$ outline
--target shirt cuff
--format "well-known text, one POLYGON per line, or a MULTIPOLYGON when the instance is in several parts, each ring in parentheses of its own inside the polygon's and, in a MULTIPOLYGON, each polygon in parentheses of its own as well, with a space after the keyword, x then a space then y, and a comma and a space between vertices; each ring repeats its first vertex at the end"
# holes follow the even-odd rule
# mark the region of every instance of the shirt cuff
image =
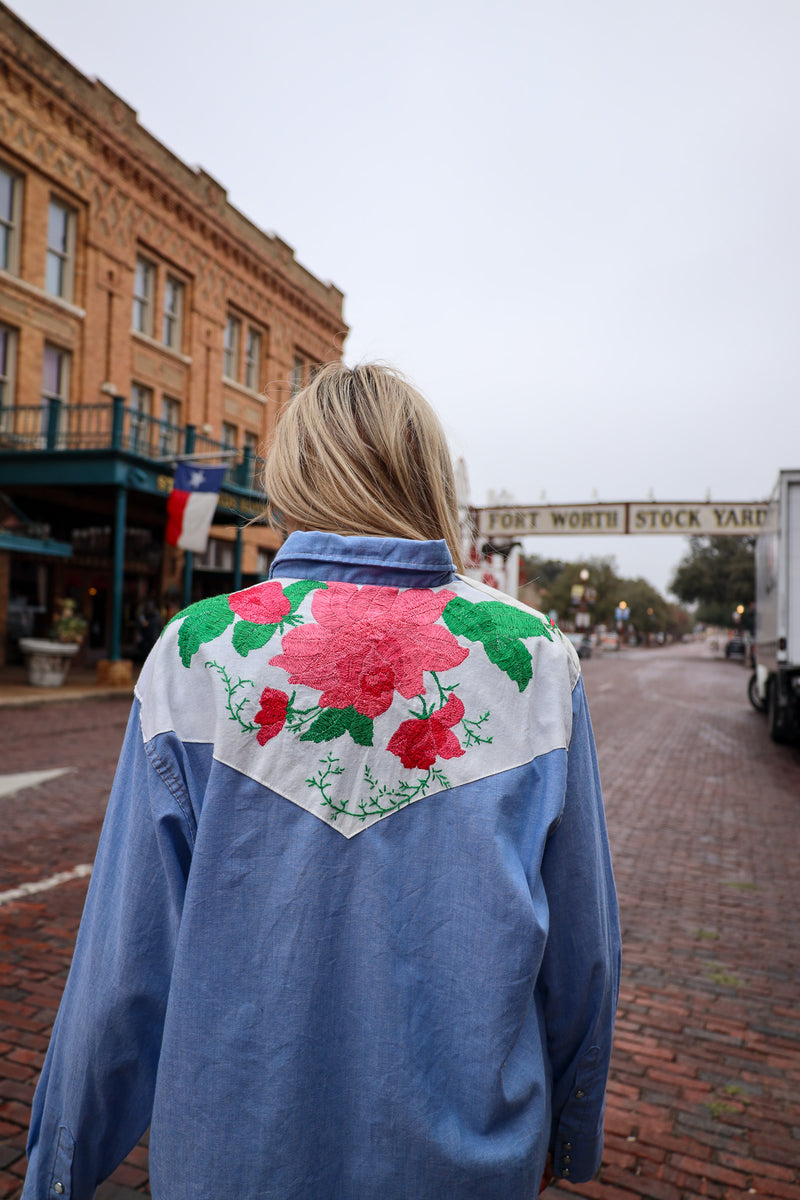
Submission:
POLYGON ((581 1060, 572 1089, 559 1117, 552 1146, 554 1176, 572 1182, 586 1182, 594 1176, 601 1165, 603 1146, 603 1120, 605 1105, 605 1079, 601 1070, 599 1047, 593 1047, 581 1060))

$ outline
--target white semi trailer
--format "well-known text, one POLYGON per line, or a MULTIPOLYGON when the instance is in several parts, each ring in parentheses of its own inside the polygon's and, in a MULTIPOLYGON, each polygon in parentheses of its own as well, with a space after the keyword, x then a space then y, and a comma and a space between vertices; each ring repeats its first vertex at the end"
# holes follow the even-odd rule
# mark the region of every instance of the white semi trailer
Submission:
POLYGON ((800 739, 800 470, 782 470, 770 499, 765 522, 756 540, 756 676, 753 689, 760 706, 766 711, 770 736, 780 742, 800 739))

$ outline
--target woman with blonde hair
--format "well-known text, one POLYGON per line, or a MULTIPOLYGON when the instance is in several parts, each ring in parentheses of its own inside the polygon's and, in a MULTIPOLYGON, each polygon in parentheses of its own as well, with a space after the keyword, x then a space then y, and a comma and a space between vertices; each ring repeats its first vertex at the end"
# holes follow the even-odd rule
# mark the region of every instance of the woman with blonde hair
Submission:
POLYGON ((34 1104, 24 1198, 90 1197, 150 1124, 150 1178, 154 1198, 185 1200, 528 1200, 552 1177, 586 1181, 600 1166, 604 1098, 619 977, 618 917, 592 735, 577 657, 546 617, 459 575, 461 548, 451 462, 441 427, 427 403, 396 371, 372 363, 350 369, 337 363, 324 368, 285 408, 264 475, 272 520, 288 534, 265 583, 188 607, 169 624, 143 669, 108 809, 74 958, 34 1104))

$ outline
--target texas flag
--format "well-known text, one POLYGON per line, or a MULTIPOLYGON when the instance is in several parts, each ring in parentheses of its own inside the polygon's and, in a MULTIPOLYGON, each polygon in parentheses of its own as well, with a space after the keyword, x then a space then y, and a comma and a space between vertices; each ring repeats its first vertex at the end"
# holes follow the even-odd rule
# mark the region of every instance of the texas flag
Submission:
POLYGON ((209 530, 213 519, 226 467, 201 467, 189 462, 177 464, 173 489, 167 500, 168 519, 165 536, 167 543, 186 550, 202 553, 206 550, 209 530))

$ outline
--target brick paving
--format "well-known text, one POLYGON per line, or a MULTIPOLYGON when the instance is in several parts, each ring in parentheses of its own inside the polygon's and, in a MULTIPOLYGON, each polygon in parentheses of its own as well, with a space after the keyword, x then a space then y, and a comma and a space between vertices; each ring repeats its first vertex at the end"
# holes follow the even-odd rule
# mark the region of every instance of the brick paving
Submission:
MULTIPOLYGON (((604 1162, 597 1180, 573 1187, 560 1183, 556 1190, 596 1200, 687 1200, 702 1196, 726 1198, 756 1195, 773 1200, 800 1199, 800 870, 800 749, 775 746, 746 698, 747 669, 693 646, 609 654, 583 664, 599 750, 622 914, 624 951, 623 984, 608 1101, 604 1162)), ((69 774, 0 800, 0 890, 90 861, 127 715, 127 703, 111 700, 0 710, 0 760, 4 772, 71 766, 69 774)), ((20 1194, 30 1101, 65 976, 86 888, 86 879, 79 879, 0 907, 0 1200, 20 1194)), ((103 1200, 128 1200, 147 1191, 147 1148, 141 1144, 97 1194, 103 1200)))

